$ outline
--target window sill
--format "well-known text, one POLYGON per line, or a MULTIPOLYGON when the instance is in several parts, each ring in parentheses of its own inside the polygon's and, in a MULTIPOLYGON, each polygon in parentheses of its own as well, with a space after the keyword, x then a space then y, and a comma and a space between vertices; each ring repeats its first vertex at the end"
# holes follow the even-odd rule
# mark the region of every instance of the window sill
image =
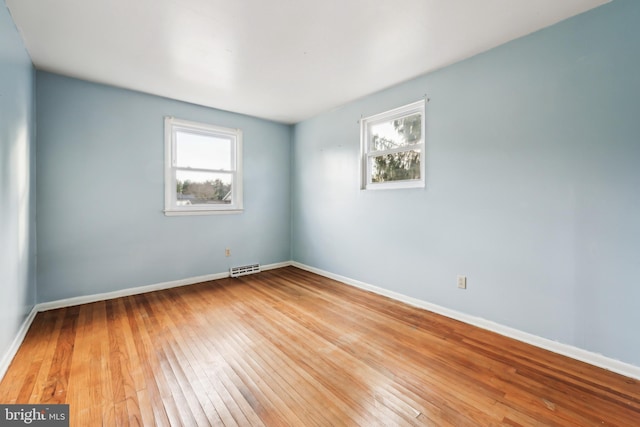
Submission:
POLYGON ((362 190, 367 191, 373 190, 375 191, 379 190, 400 189, 404 189, 425 188, 425 184, 423 180, 417 180, 413 181, 400 181, 396 182, 374 183, 370 183, 363 187, 362 190))
POLYGON ((243 213, 244 209, 237 209, 215 210, 206 210, 163 210, 165 216, 192 216, 213 215, 234 214, 238 214, 243 213))

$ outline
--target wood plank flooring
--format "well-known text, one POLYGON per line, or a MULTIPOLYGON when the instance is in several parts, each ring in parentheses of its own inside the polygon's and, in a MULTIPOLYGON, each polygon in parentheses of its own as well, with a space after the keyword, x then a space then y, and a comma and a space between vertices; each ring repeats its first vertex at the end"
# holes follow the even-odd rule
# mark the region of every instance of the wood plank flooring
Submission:
POLYGON ((36 317, 21 348, 0 385, 0 403, 70 403, 71 426, 206 426, 211 425, 242 426, 496 426, 640 426, 640 382, 627 378, 477 328, 291 267, 233 279, 226 279, 40 313, 36 317))

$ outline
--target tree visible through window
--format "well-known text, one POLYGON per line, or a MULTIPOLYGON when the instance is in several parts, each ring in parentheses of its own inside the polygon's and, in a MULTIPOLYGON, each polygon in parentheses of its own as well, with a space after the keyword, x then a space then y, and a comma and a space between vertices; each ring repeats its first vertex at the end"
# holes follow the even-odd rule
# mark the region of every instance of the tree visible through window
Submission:
POLYGON ((424 187, 424 139, 423 135, 424 115, 424 100, 400 108, 363 119, 361 125, 363 176, 362 189, 389 188, 424 187))
POLYGON ((198 182, 187 179, 184 181, 177 180, 176 192, 178 201, 185 200, 189 201, 193 200, 197 203, 230 203, 230 198, 231 184, 225 184, 219 179, 211 180, 207 180, 203 182, 198 182))

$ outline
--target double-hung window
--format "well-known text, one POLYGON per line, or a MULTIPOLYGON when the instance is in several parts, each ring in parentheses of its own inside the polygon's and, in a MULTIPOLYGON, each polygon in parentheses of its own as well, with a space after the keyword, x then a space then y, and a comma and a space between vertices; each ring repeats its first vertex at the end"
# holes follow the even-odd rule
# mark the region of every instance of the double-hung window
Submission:
POLYGON ((242 211, 242 132, 238 129, 233 129, 176 119, 172 117, 165 117, 165 215, 200 215, 220 213, 236 213, 242 211))
POLYGON ((424 187, 425 183, 425 163, 424 159, 425 143, 424 139, 425 119, 425 101, 422 100, 405 106, 362 119, 361 124, 362 180, 361 189, 382 189, 424 187))

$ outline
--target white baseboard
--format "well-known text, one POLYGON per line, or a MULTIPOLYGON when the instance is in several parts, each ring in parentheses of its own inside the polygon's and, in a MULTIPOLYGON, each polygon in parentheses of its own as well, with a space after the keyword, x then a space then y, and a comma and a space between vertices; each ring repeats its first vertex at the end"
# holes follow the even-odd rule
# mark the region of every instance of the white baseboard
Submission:
MULTIPOLYGON (((36 306, 39 312, 89 303, 145 293, 160 290, 189 285, 214 280, 230 277, 228 272, 205 275, 144 286, 97 294, 70 298, 37 304, 36 306)), ((291 265, 292 263, 288 262, 277 263, 261 266, 261 270, 264 271, 291 265)))
POLYGON ((0 361, 0 380, 3 379, 13 359, 17 353, 38 311, 35 305, 34 306, 21 325, 11 345, 0 361))
POLYGON ((229 273, 217 273, 199 276, 190 278, 177 280, 144 286, 131 288, 115 291, 70 298, 41 303, 36 305, 39 312, 68 307, 123 297, 182 286, 229 277, 229 273))
POLYGON ((623 362, 573 346, 547 339, 478 317, 473 316, 382 288, 306 265, 298 262, 292 261, 290 265, 358 288, 376 293, 408 304, 423 309, 475 326, 554 352, 634 379, 640 379, 640 367, 623 362))
POLYGON ((261 266, 261 270, 264 271, 281 268, 290 266, 292 265, 292 261, 288 261, 284 262, 277 263, 261 266))

